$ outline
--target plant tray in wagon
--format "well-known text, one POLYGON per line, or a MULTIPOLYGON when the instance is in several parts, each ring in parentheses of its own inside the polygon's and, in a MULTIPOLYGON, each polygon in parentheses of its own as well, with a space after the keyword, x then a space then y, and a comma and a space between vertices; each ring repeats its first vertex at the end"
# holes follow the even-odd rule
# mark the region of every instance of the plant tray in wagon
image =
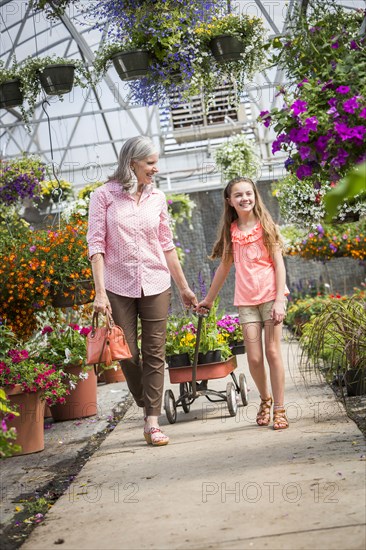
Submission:
MULTIPOLYGON (((196 380, 206 380, 224 378, 234 370, 237 366, 237 361, 234 355, 225 361, 221 361, 216 363, 198 364, 197 367, 197 373, 196 380)), ((172 383, 177 383, 192 382, 193 367, 189 366, 187 367, 182 367, 168 368, 170 381, 172 383)))

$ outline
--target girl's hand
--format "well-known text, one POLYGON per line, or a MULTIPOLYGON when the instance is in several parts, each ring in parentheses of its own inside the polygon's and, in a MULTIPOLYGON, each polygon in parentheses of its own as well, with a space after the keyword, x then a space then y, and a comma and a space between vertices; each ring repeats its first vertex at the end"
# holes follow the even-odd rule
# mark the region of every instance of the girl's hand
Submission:
POLYGON ((272 310, 271 315, 272 320, 273 320, 275 325, 282 323, 285 317, 285 301, 283 300, 275 300, 272 310))
POLYGON ((93 311, 97 313, 99 313, 106 314, 107 310, 111 315, 112 313, 112 309, 108 298, 106 294, 104 293, 99 293, 97 292, 94 300, 93 307, 93 311))
POLYGON ((210 309, 212 308, 213 304, 213 302, 211 302, 206 299, 205 299, 198 303, 194 309, 195 312, 199 314, 203 315, 207 314, 210 309))
POLYGON ((195 307, 197 306, 198 301, 193 291, 188 287, 183 289, 180 292, 181 298, 183 303, 186 308, 195 307))

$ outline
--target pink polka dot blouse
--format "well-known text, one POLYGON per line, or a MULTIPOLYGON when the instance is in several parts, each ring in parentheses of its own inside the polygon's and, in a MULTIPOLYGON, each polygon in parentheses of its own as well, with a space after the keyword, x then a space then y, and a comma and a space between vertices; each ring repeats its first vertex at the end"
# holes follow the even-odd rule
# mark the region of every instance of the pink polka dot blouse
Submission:
POLYGON ((104 266, 105 288, 118 295, 129 297, 141 297, 141 290, 146 296, 158 294, 168 289, 171 283, 170 275, 165 258, 164 252, 175 248, 171 229, 169 223, 169 217, 165 195, 162 191, 150 185, 145 187, 138 204, 129 193, 123 190, 122 185, 114 181, 110 181, 95 190, 92 194, 90 200, 88 229, 87 238, 90 258, 97 253, 102 253, 104 257, 104 266))

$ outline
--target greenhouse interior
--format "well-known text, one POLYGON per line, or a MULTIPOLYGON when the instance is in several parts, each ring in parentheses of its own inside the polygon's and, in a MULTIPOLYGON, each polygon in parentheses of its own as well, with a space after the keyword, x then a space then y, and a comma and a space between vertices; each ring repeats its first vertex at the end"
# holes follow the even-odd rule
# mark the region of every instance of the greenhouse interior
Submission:
MULTIPOLYGON (((205 430, 204 409, 193 408, 197 397, 223 401, 229 415, 249 423, 249 397, 256 396, 259 406, 251 422, 266 427, 273 415, 273 429, 290 435, 295 449, 297 434, 272 369, 270 348, 260 359, 270 370, 273 395, 254 372, 254 346, 245 330, 246 323, 263 327, 264 346, 269 346, 267 321, 283 330, 277 341, 287 366, 286 385, 305 379, 303 395, 310 393, 313 375, 345 413, 354 441, 366 427, 366 0, 353 0, 0 0, 0 269, 1 291, 0 322, 0 458, 5 458, 5 490, 11 494, 0 507, 7 548, 48 548, 64 542, 63 523, 55 511, 72 485, 71 470, 82 477, 84 465, 128 421, 130 407, 144 407, 144 445, 163 446, 170 440, 153 420, 160 409, 170 425, 183 418, 194 419, 201 414, 200 430, 205 430), (164 350, 153 359, 164 365, 166 391, 156 406, 139 396, 128 361, 141 367, 142 384, 147 384, 149 344, 162 329, 164 350), (172 277, 163 325, 152 330, 139 308, 128 332, 129 312, 121 301, 164 296, 172 277), (126 355, 89 357, 95 331, 125 331, 126 355), (254 302, 264 289, 272 291, 270 317, 245 317, 242 308, 269 302, 269 298, 254 302), (65 442, 69 481, 61 481, 57 441, 65 442), (206 363, 215 380, 232 375, 224 392, 207 388, 206 363), (150 154, 128 157, 128 146, 142 136, 150 154), (39 457, 39 469, 45 468, 45 480, 32 479, 31 457, 39 457), (234 198, 233 188, 248 195, 254 206, 234 198), (241 262, 235 254, 252 243, 255 248, 241 262), (219 360, 205 360, 204 355, 219 350, 219 360), (172 366, 177 355, 184 355, 182 367, 172 366), (88 385, 87 406, 78 401, 88 385), (22 472, 30 467, 23 491, 22 472), (269 271, 252 275, 266 263, 269 271), (174 383, 179 385, 178 400, 174 396, 174 383), (159 217, 151 218, 159 201, 159 217), (246 372, 235 377, 237 365, 246 372), (279 284, 286 299, 279 300, 279 284), (60 488, 50 495, 56 480, 60 488), (80 423, 79 437, 72 431, 80 423), (35 527, 44 522, 43 534, 35 527), (39 433, 31 440, 35 424, 39 433)), ((66 548, 182 548, 171 535, 147 542, 143 534, 130 529, 123 543, 108 534, 96 547, 90 533, 82 541, 74 532, 84 512, 78 510, 66 548)), ((187 548, 216 548, 206 533, 187 540, 187 548)), ((188 513, 174 495, 180 513, 198 526, 200 512, 188 513)), ((364 543, 357 519, 356 533, 347 548, 362 548, 364 543)), ((229 429, 216 410, 216 432, 229 429)), ((229 548, 232 540, 222 534, 217 548, 229 548)), ((297 541, 272 548, 308 548, 297 541)), ((243 548, 244 536, 241 529, 233 548, 243 548)), ((339 548, 320 538, 319 548, 339 548)), ((308 414, 310 405, 297 396, 292 403, 302 403, 308 414)), ((219 505, 211 519, 221 525, 219 505)), ((258 535, 254 524, 249 529, 251 542, 258 535)), ((264 445, 251 430, 253 446, 264 445)), ((133 436, 125 452, 135 453, 133 436)), ((137 423, 136 410, 131 415, 131 431, 137 423)), ((164 511, 169 499, 164 485, 164 511)), ((355 518, 363 514, 355 503, 355 518)), ((135 469, 128 457, 125 468, 135 469)), ((360 482, 360 503, 365 487, 360 482)))

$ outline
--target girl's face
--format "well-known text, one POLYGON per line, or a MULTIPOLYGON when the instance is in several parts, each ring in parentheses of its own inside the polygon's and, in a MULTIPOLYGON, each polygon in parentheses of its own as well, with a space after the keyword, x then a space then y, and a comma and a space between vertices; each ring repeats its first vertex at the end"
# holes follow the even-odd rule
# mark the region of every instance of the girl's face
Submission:
POLYGON ((243 181, 234 184, 231 189, 231 193, 229 198, 227 200, 230 205, 235 208, 236 212, 240 215, 240 213, 250 213, 253 209, 255 205, 255 195, 252 184, 248 182, 243 181))
POLYGON ((154 175, 159 171, 157 167, 158 159, 158 152, 144 159, 140 160, 133 160, 131 163, 131 168, 133 168, 135 175, 139 184, 152 184, 154 175))

